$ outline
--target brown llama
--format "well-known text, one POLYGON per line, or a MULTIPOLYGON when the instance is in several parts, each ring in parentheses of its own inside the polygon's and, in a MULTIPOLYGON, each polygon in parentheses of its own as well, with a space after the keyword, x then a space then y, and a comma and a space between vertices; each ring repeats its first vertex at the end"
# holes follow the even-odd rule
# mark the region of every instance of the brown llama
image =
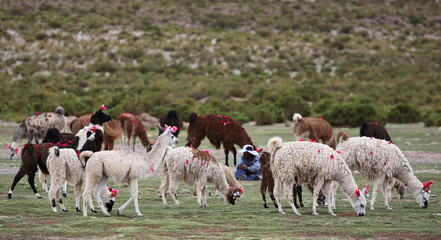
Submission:
POLYGON ((234 165, 236 165, 236 151, 234 144, 242 147, 247 144, 249 144, 256 148, 248 134, 239 122, 229 117, 218 115, 217 116, 211 115, 198 116, 196 113, 190 113, 189 120, 190 123, 187 130, 187 140, 188 142, 186 146, 191 146, 197 149, 200 145, 202 140, 207 137, 211 144, 217 149, 219 149, 222 143, 225 151, 226 165, 229 166, 228 161, 228 154, 230 151, 233 153, 234 165))
POLYGON ((119 121, 112 119, 112 121, 104 123, 104 150, 113 150, 114 148, 114 144, 116 139, 121 139, 122 135, 122 130, 119 121))
MULTIPOLYGON (((114 143, 115 139, 120 139, 121 137, 122 131, 118 121, 114 120, 116 119, 111 119, 111 120, 103 123, 104 129, 104 150, 113 150, 114 146, 114 143)), ((101 125, 92 119, 91 118, 93 114, 87 114, 82 116, 81 116, 71 122, 70 127, 71 130, 73 134, 76 134, 79 130, 92 123, 92 124, 96 124, 101 125)), ((103 105, 100 110, 104 110, 107 108, 103 105)))
POLYGON ((140 119, 136 116, 132 114, 128 113, 123 113, 116 119, 119 123, 122 130, 121 147, 122 150, 122 146, 123 142, 127 141, 127 145, 130 150, 130 143, 132 139, 132 150, 135 151, 135 145, 137 136, 140 140, 142 145, 146 148, 147 148, 150 143, 150 141, 148 140, 146 132, 144 127, 140 119))
POLYGON ((321 118, 307 117, 303 118, 298 112, 293 115, 294 126, 293 130, 294 134, 296 140, 307 138, 318 142, 320 140, 325 144, 329 146, 334 149, 336 148, 336 143, 333 131, 333 129, 329 123, 325 120, 321 118))
POLYGON ((176 126, 177 128, 175 132, 173 132, 173 136, 174 134, 177 138, 179 134, 181 129, 183 128, 183 123, 178 113, 174 110, 171 110, 167 113, 162 115, 159 121, 158 129, 159 131, 159 135, 163 133, 165 128, 168 126, 176 126))

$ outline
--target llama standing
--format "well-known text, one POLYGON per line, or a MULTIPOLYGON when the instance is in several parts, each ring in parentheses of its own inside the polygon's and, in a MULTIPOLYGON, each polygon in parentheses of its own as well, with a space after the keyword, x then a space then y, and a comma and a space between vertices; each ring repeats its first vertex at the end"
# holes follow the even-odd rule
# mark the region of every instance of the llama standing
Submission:
POLYGON ((61 133, 65 131, 67 123, 66 117, 64 115, 64 108, 58 106, 55 110, 55 112, 47 112, 41 113, 37 112, 36 114, 26 117, 21 123, 14 134, 12 143, 10 147, 10 151, 9 156, 10 159, 16 155, 18 151, 18 147, 20 143, 23 138, 27 138, 30 144, 34 138, 37 144, 46 136, 47 132, 50 128, 57 128, 61 133))
MULTIPOLYGON (((303 181, 313 185, 314 190, 313 195, 313 203, 317 202, 319 191, 323 188, 326 196, 329 214, 335 216, 332 210, 330 199, 330 188, 332 180, 338 182, 356 211, 358 216, 365 216, 365 207, 366 201, 362 191, 358 188, 352 175, 348 167, 342 158, 333 149, 326 145, 312 142, 302 141, 283 143, 281 137, 273 137, 268 142, 268 148, 271 153, 271 166, 274 179, 274 196, 280 213, 285 214, 282 209, 280 202, 280 191, 283 183, 285 196, 295 213, 300 215, 293 203, 291 192, 297 177, 299 181, 303 181)), ((312 214, 317 216, 316 208, 316 204, 312 204, 312 214)))
POLYGON ((298 112, 293 115, 294 126, 293 130, 294 134, 296 140, 304 139, 308 138, 318 142, 321 139, 322 143, 327 145, 334 149, 335 149, 336 145, 333 129, 329 123, 325 120, 321 118, 305 117, 304 119, 298 112))
POLYGON ((181 129, 183 128, 183 123, 179 115, 176 111, 172 110, 169 111, 169 112, 161 116, 159 122, 158 128, 159 132, 159 136, 163 132, 165 127, 168 126, 176 126, 177 128, 178 129, 174 132, 173 133, 177 138, 179 134, 181 129))
POLYGON ((17 183, 26 175, 28 175, 28 182, 37 198, 42 198, 41 197, 35 187, 34 182, 35 175, 38 169, 40 170, 40 181, 43 185, 43 189, 47 191, 46 180, 48 174, 49 176, 49 172, 47 168, 46 161, 49 154, 49 148, 57 145, 64 148, 82 149, 87 142, 87 139, 91 136, 89 131, 86 128, 85 130, 78 132, 72 141, 72 142, 61 145, 61 144, 44 143, 40 144, 26 144, 23 148, 21 153, 22 163, 14 179, 8 194, 8 198, 11 199, 12 197, 13 191, 17 183))
POLYGON ((134 201, 136 212, 138 216, 143 216, 139 210, 138 201, 138 180, 154 175, 166 153, 168 145, 176 144, 180 141, 171 133, 171 126, 165 130, 163 134, 158 137, 150 152, 146 153, 127 153, 119 151, 103 151, 95 153, 87 152, 83 154, 81 160, 85 163, 85 158, 90 156, 86 166, 86 187, 83 193, 83 215, 87 217, 87 201, 93 190, 96 199, 102 211, 107 216, 111 216, 104 207, 102 200, 99 194, 106 183, 109 180, 116 184, 120 184, 127 183, 130 191, 130 198, 118 209, 117 213, 120 214, 126 208, 128 204, 134 201))
POLYGON ((387 191, 389 183, 389 179, 396 178, 407 186, 413 193, 417 201, 421 208, 427 208, 428 204, 429 196, 427 185, 421 183, 415 175, 407 159, 397 146, 384 140, 366 137, 354 137, 338 144, 337 149, 343 159, 345 159, 350 169, 359 171, 364 178, 370 181, 374 181, 373 193, 369 209, 374 210, 374 204, 378 189, 380 186, 384 198, 384 202, 386 209, 390 209, 388 201, 388 196, 387 191))
MULTIPOLYGON (((264 208, 268 208, 266 197, 266 191, 268 190, 269 195, 274 204, 277 209, 278 207, 276 201, 273 194, 274 184, 274 178, 272 174, 270 162, 271 157, 270 153, 265 151, 261 151, 259 160, 261 164, 262 177, 261 182, 260 190, 263 201, 264 208)), ((292 188, 293 194, 294 204, 296 208, 303 207, 302 190, 300 183, 297 178, 295 179, 296 183, 292 188), (300 207, 297 203, 297 198, 298 196, 300 207)), ((325 197, 320 190, 317 202, 320 206, 325 204, 325 197)), ((308 184, 308 189, 313 193, 313 186, 308 184)))
POLYGON ((130 143, 132 139, 132 150, 135 151, 135 145, 137 136, 140 140, 142 145, 146 148, 150 143, 150 142, 147 137, 144 126, 139 118, 132 114, 126 113, 125 114, 121 114, 117 119, 117 121, 119 121, 121 129, 122 129, 121 148, 122 149, 123 142, 127 142, 128 149, 130 149, 130 143))
MULTIPOLYGON (((53 212, 57 212, 56 203, 57 201, 60 205, 61 209, 65 212, 68 212, 62 201, 60 195, 60 190, 65 181, 74 186, 75 186, 75 201, 76 211, 80 213, 80 200, 81 194, 85 186, 86 180, 84 174, 84 169, 78 158, 78 153, 73 149, 65 148, 67 149, 59 149, 59 147, 53 147, 49 149, 49 155, 47 159, 47 167, 51 175, 51 183, 49 193, 49 200, 51 204, 53 212)), ((116 197, 116 191, 112 191, 106 187, 102 190, 100 194, 106 205, 108 211, 111 211, 116 197)), ((89 197, 89 204, 92 212, 96 212, 93 206, 92 199, 89 197)))
POLYGON ((241 195, 238 188, 235 194, 232 187, 230 188, 226 179, 224 171, 214 157, 210 154, 194 148, 186 147, 178 147, 168 152, 164 160, 164 164, 162 180, 160 188, 164 205, 167 209, 168 207, 166 194, 169 188, 172 196, 172 197, 179 209, 181 207, 177 197, 177 189, 180 181, 184 181, 189 186, 195 186, 196 190, 198 206, 201 207, 208 207, 206 200, 206 196, 207 190, 206 186, 207 182, 213 183, 219 187, 218 189, 226 204, 234 204, 235 197, 241 195))
POLYGON ((256 148, 248 134, 238 121, 228 117, 219 115, 215 116, 213 115, 199 116, 195 113, 191 113, 189 117, 190 124, 187 130, 187 142, 186 146, 191 146, 197 149, 200 145, 202 140, 207 137, 211 144, 217 149, 219 149, 222 142, 224 148, 226 160, 226 165, 229 166, 228 161, 228 154, 230 151, 233 153, 234 165, 236 165, 236 151, 234 144, 238 145, 242 147, 247 144, 249 144, 256 148))
POLYGON ((373 137, 379 139, 383 139, 387 141, 392 142, 389 134, 385 127, 382 126, 375 122, 368 122, 370 123, 365 123, 361 126, 360 131, 360 137, 364 136, 369 137, 373 137))
POLYGON ((104 150, 113 150, 114 148, 114 144, 116 139, 121 139, 122 135, 122 131, 119 121, 112 119, 112 121, 105 123, 104 124, 104 150))

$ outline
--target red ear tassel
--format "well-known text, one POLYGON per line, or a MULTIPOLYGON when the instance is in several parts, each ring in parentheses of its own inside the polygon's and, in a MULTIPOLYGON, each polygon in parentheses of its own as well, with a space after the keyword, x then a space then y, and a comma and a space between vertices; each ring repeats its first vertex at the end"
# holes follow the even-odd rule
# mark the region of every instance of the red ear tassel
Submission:
POLYGON ((360 190, 358 187, 355 191, 356 196, 357 195, 360 200, 361 198, 360 190))
POLYGON ((366 190, 365 191, 366 196, 369 196, 368 190, 369 192, 369 187, 367 186, 365 186, 366 190))
POLYGON ((428 192, 429 194, 431 191, 430 185, 433 185, 433 181, 431 180, 428 182, 424 182, 423 184, 423 188, 426 188, 427 186, 428 192))

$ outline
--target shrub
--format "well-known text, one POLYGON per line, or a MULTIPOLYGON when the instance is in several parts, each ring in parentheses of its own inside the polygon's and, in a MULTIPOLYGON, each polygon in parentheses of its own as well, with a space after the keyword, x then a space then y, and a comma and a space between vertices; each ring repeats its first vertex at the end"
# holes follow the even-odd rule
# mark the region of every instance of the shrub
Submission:
POLYGON ((438 110, 433 110, 426 112, 426 114, 424 116, 424 123, 426 127, 433 126, 441 126, 441 109, 436 109, 438 110))
POLYGON ((255 117, 256 125, 270 125, 275 123, 277 118, 275 114, 270 111, 266 109, 262 109, 258 110, 255 117))
POLYGON ((422 120, 422 115, 420 110, 418 106, 414 104, 410 103, 398 103, 391 109, 388 115, 388 120, 392 122, 401 123, 413 123, 418 122, 422 120))
POLYGON ((292 115, 293 117, 294 113, 299 113, 303 116, 310 116, 311 113, 310 108, 307 102, 301 98, 301 97, 294 94, 280 94, 279 97, 276 102, 276 106, 281 109, 283 110, 282 115, 283 119, 293 120, 292 119, 292 115))
POLYGON ((341 103, 335 103, 331 106, 323 113, 323 117, 333 126, 345 126, 356 127, 360 126, 365 122, 378 122, 383 125, 386 123, 386 119, 380 108, 376 108, 372 103, 364 103, 357 101, 351 101, 353 102, 341 103))

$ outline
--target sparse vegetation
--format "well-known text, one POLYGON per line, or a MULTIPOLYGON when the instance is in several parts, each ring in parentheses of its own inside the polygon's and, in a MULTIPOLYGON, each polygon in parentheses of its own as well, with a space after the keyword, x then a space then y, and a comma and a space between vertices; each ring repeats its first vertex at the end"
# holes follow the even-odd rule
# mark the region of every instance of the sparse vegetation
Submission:
MULTIPOLYGON (((156 116, 171 107, 182 108, 185 112, 199 111, 203 114, 229 114, 242 108, 273 107, 273 102, 282 109, 260 109, 273 115, 268 120, 279 122, 290 118, 293 111, 308 109, 310 116, 320 116, 333 105, 351 104, 361 97, 368 97, 374 112, 381 110, 381 121, 414 121, 393 116, 396 104, 412 104, 420 107, 421 116, 433 116, 432 112, 441 105, 439 50, 441 36, 438 30, 441 24, 438 16, 441 6, 434 2, 352 2, 261 2, 151 1, 143 2, 131 0, 123 2, 91 1, 5 2, 0 9, 0 35, 2 39, 0 74, 2 104, 0 111, 2 120, 17 121, 35 111, 51 111, 54 104, 64 104, 68 115, 79 115, 91 111, 102 104, 123 111, 145 111, 156 116), (205 100, 229 104, 212 104, 208 107, 204 105, 205 100), (290 104, 286 100, 290 98, 298 100, 290 104), (330 105, 319 104, 329 100, 330 105)), ((257 121, 256 111, 244 111, 236 114, 241 121, 257 121)), ((346 116, 335 121, 340 125, 352 126, 360 121, 346 116)), ((428 124, 440 124, 433 119, 428 124)))

